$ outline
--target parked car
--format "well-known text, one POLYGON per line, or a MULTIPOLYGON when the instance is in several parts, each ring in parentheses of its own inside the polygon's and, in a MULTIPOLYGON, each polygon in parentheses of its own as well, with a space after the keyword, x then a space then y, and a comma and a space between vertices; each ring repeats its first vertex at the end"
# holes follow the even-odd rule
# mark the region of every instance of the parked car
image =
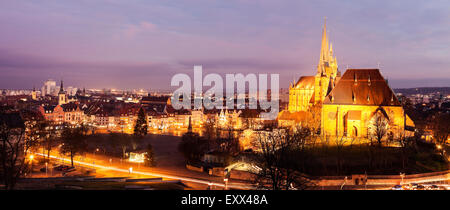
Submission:
POLYGON ((57 171, 65 171, 69 169, 70 167, 66 165, 60 165, 53 168, 53 169, 57 171))
POLYGON ((403 187, 400 185, 396 185, 391 189, 394 190, 403 190, 403 187))
POLYGON ((430 190, 439 190, 439 187, 436 185, 432 185, 428 188, 430 188, 430 190))
POLYGON ((419 190, 425 190, 425 187, 422 185, 418 185, 416 189, 419 190))

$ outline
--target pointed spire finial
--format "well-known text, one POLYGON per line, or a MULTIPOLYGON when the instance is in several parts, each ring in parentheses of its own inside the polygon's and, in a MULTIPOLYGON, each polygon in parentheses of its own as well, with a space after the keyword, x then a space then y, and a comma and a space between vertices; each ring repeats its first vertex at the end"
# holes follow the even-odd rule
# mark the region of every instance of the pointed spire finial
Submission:
POLYGON ((325 61, 327 60, 329 52, 328 45, 327 33, 326 26, 326 18, 325 16, 323 30, 322 35, 321 50, 320 54, 320 58, 319 65, 320 65, 325 61))
POLYGON ((333 55, 333 49, 332 42, 330 42, 330 54, 333 55))
POLYGON ((64 91, 63 86, 63 81, 61 78, 60 88, 60 92, 63 92, 64 91))

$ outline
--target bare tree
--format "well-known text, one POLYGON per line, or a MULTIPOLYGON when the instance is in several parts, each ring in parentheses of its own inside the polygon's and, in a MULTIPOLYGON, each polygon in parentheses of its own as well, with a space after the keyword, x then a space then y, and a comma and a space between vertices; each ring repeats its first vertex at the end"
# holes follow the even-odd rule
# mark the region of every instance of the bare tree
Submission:
POLYGON ((432 124, 433 136, 437 144, 445 144, 449 136, 450 130, 450 114, 446 113, 438 113, 435 117, 434 123, 432 124))
POLYGON ((287 190, 292 188, 301 189, 306 189, 309 185, 310 181, 304 174, 299 171, 299 165, 298 154, 300 151, 298 146, 304 138, 304 134, 293 133, 293 131, 283 130, 273 130, 273 131, 260 134, 257 139, 260 150, 256 156, 255 163, 260 169, 256 176, 255 182, 262 188, 269 188, 273 190, 280 190, 284 189, 287 190))
POLYGON ((109 133, 109 139, 112 147, 119 147, 121 151, 121 157, 124 158, 126 157, 126 153, 127 149, 131 148, 132 146, 133 139, 131 135, 130 134, 122 133, 115 133, 113 132, 109 133))
POLYGON ((63 131, 62 134, 62 140, 61 153, 69 155, 71 159, 71 163, 72 167, 74 166, 73 161, 74 157, 79 154, 83 154, 87 149, 87 145, 86 138, 88 130, 87 127, 84 126, 72 128, 65 126, 63 131))
POLYGON ((22 174, 27 172, 29 163, 26 156, 31 148, 36 145, 35 136, 26 135, 24 131, 28 128, 18 113, 9 113, 7 114, 0 114, 0 159, 2 166, 2 177, 5 189, 10 190, 14 189, 15 185, 22 174))
POLYGON ((42 148, 46 151, 47 155, 47 160, 49 160, 51 151, 57 144, 58 140, 58 134, 56 129, 56 125, 54 125, 54 123, 47 121, 42 121, 37 124, 37 128, 40 134, 40 141, 42 148))
POLYGON ((310 128, 314 136, 318 134, 320 132, 321 120, 321 116, 322 108, 321 110, 322 105, 318 103, 310 107, 310 109, 309 109, 306 121, 306 126, 310 128))
POLYGON ((182 140, 178 146, 178 150, 183 154, 187 162, 196 162, 200 161, 202 157, 208 150, 208 141, 201 137, 196 133, 191 132, 187 132, 182 136, 182 140))
POLYGON ((377 112, 374 119, 372 131, 372 135, 376 140, 377 141, 379 146, 381 147, 382 143, 382 139, 384 138, 387 133, 387 128, 388 124, 387 120, 381 113, 377 112))
POLYGON ((204 125, 203 128, 205 138, 209 139, 207 140, 212 140, 216 138, 217 138, 218 132, 217 133, 216 120, 212 117, 211 117, 206 120, 204 125))

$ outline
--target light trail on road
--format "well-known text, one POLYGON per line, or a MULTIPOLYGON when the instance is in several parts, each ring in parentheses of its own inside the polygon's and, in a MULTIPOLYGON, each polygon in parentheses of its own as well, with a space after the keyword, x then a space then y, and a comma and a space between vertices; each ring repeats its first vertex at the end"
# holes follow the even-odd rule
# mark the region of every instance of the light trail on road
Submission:
MULTIPOLYGON (((115 171, 125 173, 132 174, 144 175, 147 176, 160 177, 168 179, 178 180, 195 183, 207 185, 211 185, 225 188, 225 184, 197 179, 190 178, 179 176, 168 175, 164 174, 148 172, 136 171, 133 169, 131 173, 128 171, 130 170, 113 167, 100 165, 81 161, 73 160, 73 162, 78 164, 101 169, 115 171)), ((255 190, 256 188, 252 186, 240 185, 233 184, 228 182, 227 187, 228 188, 232 188, 250 190, 255 190)), ((50 154, 50 158, 63 161, 69 162, 71 161, 64 158, 63 158, 51 155, 50 154)), ((47 156, 46 154, 38 153, 34 153, 37 155, 45 157, 47 156)))

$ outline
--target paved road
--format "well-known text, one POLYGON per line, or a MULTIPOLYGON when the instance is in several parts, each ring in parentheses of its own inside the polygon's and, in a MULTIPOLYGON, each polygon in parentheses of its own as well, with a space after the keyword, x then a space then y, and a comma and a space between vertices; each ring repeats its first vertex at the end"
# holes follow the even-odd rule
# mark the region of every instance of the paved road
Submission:
MULTIPOLYGON (((88 155, 84 158, 78 158, 74 159, 74 164, 96 169, 97 170, 103 170, 106 172, 113 172, 112 175, 117 175, 117 172, 136 178, 157 177, 161 177, 167 180, 179 180, 190 183, 205 185, 205 187, 210 184, 217 188, 224 188, 225 186, 222 177, 216 177, 201 173, 197 173, 186 170, 180 170, 151 168, 143 166, 140 166, 136 164, 124 163, 125 161, 120 162, 120 159, 114 158, 107 158, 104 156, 94 155, 88 155), (130 164, 133 169, 131 173, 129 171, 130 164), (112 159, 111 163, 108 159, 112 159)), ((240 182, 234 180, 230 180, 227 185, 228 188, 249 190, 247 189, 256 189, 248 183, 240 182)), ((70 163, 70 159, 61 157, 57 155, 51 155, 49 158, 70 163)), ((46 156, 45 154, 40 153, 36 153, 35 155, 46 156)))

